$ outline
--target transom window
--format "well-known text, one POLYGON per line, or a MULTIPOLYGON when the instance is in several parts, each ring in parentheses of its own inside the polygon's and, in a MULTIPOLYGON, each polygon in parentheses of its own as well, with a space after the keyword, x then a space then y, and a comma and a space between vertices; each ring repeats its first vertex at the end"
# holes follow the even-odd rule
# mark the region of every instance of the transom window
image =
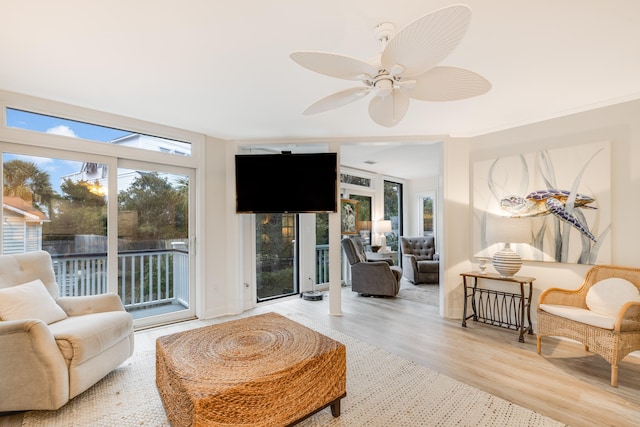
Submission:
POLYGON ((345 184, 349 184, 361 186, 366 187, 371 187, 371 179, 369 178, 347 174, 341 174, 340 177, 341 183, 345 184))
POLYGON ((174 140, 118 129, 47 115, 11 108, 6 108, 6 126, 9 127, 75 138, 80 138, 92 141, 136 148, 152 151, 160 151, 164 153, 186 156, 191 156, 191 143, 174 140))

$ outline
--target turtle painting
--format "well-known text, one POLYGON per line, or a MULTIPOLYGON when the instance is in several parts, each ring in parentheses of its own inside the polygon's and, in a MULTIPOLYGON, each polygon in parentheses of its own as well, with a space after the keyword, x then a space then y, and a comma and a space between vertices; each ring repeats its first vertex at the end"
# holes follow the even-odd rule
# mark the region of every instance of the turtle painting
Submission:
MULTIPOLYGON (((596 243, 596 238, 589 230, 575 215, 569 213, 565 208, 566 203, 571 193, 565 190, 547 189, 532 192, 525 197, 515 196, 508 196, 501 199, 500 204, 502 209, 509 213, 511 217, 533 217, 551 214, 573 226, 583 234, 596 243)), ((577 192, 574 203, 574 208, 597 209, 588 205, 596 200, 588 196, 578 193, 577 192)))

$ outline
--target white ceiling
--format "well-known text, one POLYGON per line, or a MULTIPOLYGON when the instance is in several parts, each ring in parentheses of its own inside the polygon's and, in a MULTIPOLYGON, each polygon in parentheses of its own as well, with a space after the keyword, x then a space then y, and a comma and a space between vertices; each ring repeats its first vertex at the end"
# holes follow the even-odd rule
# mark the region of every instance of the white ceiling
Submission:
POLYGON ((416 135, 431 143, 437 135, 472 136, 640 97, 640 0, 540 0, 536 1, 468 0, 473 13, 470 29, 456 50, 440 64, 467 68, 487 78, 494 87, 485 95, 461 101, 438 103, 412 100, 406 117, 391 129, 377 125, 367 116, 368 100, 360 100, 338 109, 312 116, 301 115, 306 106, 325 96, 355 84, 315 73, 294 63, 287 55, 294 50, 317 50, 343 54, 367 60, 380 52, 372 30, 379 22, 390 21, 400 29, 424 14, 457 2, 441 0, 178 0, 115 0, 105 1, 63 0, 0 0, 0 89, 17 92, 181 128, 228 140, 294 140, 339 138, 378 142, 377 154, 383 141, 416 140, 416 135))

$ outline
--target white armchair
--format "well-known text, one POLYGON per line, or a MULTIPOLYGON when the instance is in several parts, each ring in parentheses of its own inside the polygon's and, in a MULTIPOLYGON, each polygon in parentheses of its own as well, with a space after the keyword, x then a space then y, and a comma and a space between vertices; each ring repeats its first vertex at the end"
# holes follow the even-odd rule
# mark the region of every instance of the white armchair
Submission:
POLYGON ((0 412, 32 410, 47 410, 58 409, 71 399, 89 388, 133 354, 134 346, 133 324, 131 315, 126 312, 118 295, 112 294, 60 298, 50 255, 43 251, 12 255, 0 255, 0 379, 0 412))

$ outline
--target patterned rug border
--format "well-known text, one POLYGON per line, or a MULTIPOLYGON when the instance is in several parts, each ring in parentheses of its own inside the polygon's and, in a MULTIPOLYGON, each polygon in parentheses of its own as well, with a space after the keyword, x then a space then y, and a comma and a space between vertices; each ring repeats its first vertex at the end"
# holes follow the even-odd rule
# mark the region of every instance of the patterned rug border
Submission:
MULTIPOLYGON (((563 424, 530 410, 470 386, 345 334, 314 322, 300 314, 288 314, 286 317, 347 345, 347 395, 342 401, 342 415, 337 418, 332 417, 330 410, 326 409, 303 421, 299 426, 388 426, 392 425, 413 426, 563 426, 563 424)), ((58 411, 31 411, 25 414, 23 427, 100 427, 143 426, 164 427, 169 426, 155 383, 155 350, 138 353, 90 389, 74 399, 58 411)))

